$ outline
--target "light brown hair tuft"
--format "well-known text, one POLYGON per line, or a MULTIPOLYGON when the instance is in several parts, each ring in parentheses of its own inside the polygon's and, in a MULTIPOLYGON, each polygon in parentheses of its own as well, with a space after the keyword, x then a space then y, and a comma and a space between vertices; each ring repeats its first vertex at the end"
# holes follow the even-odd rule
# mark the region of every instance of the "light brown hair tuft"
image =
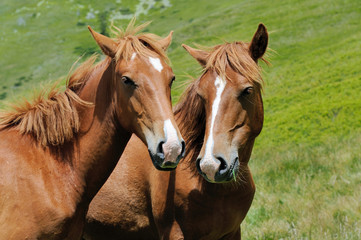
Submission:
POLYGON ((118 61, 122 59, 127 61, 131 59, 132 54, 135 52, 144 56, 149 56, 156 57, 157 53, 165 62, 169 63, 169 60, 164 50, 159 42, 162 38, 154 34, 148 33, 138 33, 144 29, 152 22, 147 22, 142 24, 138 26, 135 26, 135 17, 130 22, 125 31, 122 29, 112 25, 112 32, 118 36, 114 39, 118 45, 117 52, 115 58, 118 61))
MULTIPOLYGON (((213 70, 223 78, 226 78, 231 81, 231 79, 227 76, 226 71, 227 66, 231 67, 232 69, 245 77, 250 83, 255 83, 262 88, 263 82, 261 75, 261 69, 257 63, 251 58, 249 51, 249 44, 242 42, 234 42, 230 43, 226 42, 225 44, 217 45, 212 48, 202 47, 204 50, 209 52, 209 55, 207 59, 207 63, 204 69, 204 73, 209 70, 213 70)), ((267 63, 267 61, 262 58, 260 59, 267 63)))

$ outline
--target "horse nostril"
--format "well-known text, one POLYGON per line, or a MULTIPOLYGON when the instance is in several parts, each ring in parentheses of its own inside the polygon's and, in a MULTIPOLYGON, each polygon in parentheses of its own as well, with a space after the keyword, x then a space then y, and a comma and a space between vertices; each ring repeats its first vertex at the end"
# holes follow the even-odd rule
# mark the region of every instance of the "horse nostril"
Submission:
POLYGON ((164 141, 162 141, 158 144, 157 149, 157 154, 164 154, 163 147, 164 141))
POLYGON ((217 158, 220 162, 219 171, 220 174, 223 174, 228 171, 228 165, 226 161, 221 157, 217 157, 217 158))
POLYGON ((196 161, 196 166, 199 173, 202 174, 201 167, 200 169, 200 164, 201 158, 198 158, 196 161))
POLYGON ((183 139, 181 142, 182 147, 181 154, 180 155, 182 159, 185 155, 185 143, 183 139))

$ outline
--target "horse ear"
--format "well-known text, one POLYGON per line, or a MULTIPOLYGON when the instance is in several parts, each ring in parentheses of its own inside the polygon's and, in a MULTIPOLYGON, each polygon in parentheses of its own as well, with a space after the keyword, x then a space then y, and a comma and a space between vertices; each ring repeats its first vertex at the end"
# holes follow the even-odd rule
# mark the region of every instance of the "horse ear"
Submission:
POLYGON ((108 37, 103 35, 96 32, 89 26, 88 27, 88 28, 96 42, 99 46, 103 52, 105 54, 112 58, 115 56, 117 47, 117 43, 108 37))
POLYGON ((195 49, 193 48, 184 44, 182 44, 182 47, 194 58, 200 63, 202 67, 205 67, 207 63, 207 59, 209 55, 210 54, 203 50, 195 49))
POLYGON ((257 30, 253 37, 252 41, 249 48, 250 52, 252 58, 256 61, 263 56, 267 48, 268 40, 268 35, 266 27, 261 23, 259 25, 257 30))
POLYGON ((171 43, 172 39, 173 31, 171 31, 168 36, 159 41, 159 43, 164 51, 166 51, 171 43))

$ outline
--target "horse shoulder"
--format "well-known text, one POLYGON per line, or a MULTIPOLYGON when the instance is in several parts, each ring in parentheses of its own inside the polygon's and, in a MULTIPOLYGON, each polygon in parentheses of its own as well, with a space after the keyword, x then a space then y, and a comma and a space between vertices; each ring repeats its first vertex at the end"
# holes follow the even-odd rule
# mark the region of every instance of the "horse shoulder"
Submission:
POLYGON ((2 130, 0 133, 1 140, 0 145, 0 221, 1 228, 0 233, 1 238, 6 236, 10 237, 5 239, 26 239, 41 238, 42 235, 55 234, 49 229, 54 229, 54 226, 63 226, 75 211, 75 204, 69 202, 68 191, 63 192, 66 179, 57 178, 52 175, 59 175, 59 170, 47 165, 51 158, 49 154, 40 147, 36 146, 30 137, 20 135, 15 131, 6 131, 2 130))

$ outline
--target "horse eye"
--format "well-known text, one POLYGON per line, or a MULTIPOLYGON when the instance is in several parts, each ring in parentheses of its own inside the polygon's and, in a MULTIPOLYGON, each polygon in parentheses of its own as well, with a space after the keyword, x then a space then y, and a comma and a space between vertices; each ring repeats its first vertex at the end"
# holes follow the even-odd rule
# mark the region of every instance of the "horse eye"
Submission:
POLYGON ((123 76, 121 79, 125 85, 133 86, 137 86, 133 80, 126 76, 123 76))
POLYGON ((144 46, 147 47, 150 45, 145 41, 141 41, 144 46))
POLYGON ((243 95, 241 96, 247 96, 253 93, 253 87, 248 87, 244 89, 241 94, 243 95))

